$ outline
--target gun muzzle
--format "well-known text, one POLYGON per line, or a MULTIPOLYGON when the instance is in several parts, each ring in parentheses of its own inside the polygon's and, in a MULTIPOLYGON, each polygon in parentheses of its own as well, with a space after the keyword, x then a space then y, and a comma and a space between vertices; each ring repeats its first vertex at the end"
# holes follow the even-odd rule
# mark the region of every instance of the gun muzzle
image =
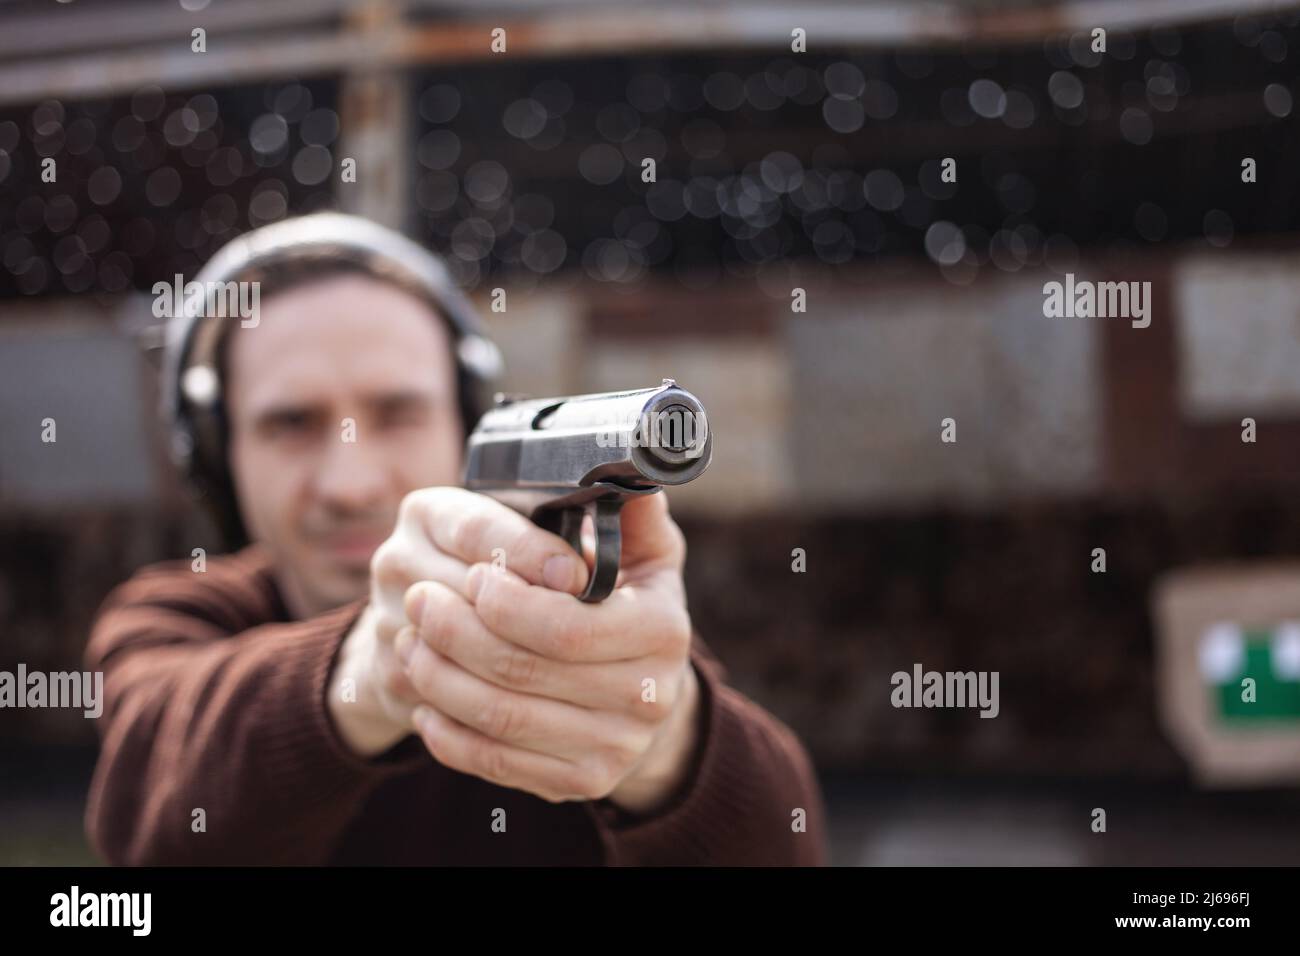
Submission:
POLYGON ((542 399, 498 396, 498 405, 481 418, 467 444, 465 486, 470 490, 490 495, 564 537, 581 554, 581 519, 591 512, 596 530, 596 562, 583 601, 602 601, 614 587, 621 549, 619 509, 632 496, 657 492, 661 486, 687 483, 703 473, 711 460, 712 440, 704 407, 694 395, 667 379, 657 388, 542 399))

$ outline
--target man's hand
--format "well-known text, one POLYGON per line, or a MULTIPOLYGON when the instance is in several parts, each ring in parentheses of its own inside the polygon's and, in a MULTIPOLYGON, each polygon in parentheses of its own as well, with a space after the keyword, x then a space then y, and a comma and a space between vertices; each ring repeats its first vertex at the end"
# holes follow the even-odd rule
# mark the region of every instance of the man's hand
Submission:
POLYGON ((374 555, 371 606, 347 641, 338 672, 365 673, 366 703, 351 715, 352 738, 340 722, 344 738, 363 754, 384 750, 414 728, 440 763, 501 785, 526 790, 553 802, 607 797, 632 812, 650 812, 681 784, 698 743, 699 687, 689 659, 691 629, 680 576, 686 547, 662 493, 631 500, 622 512, 623 544, 619 587, 600 605, 576 601, 590 571, 564 541, 489 498, 458 489, 440 488, 415 492, 404 501, 396 532, 374 555))
POLYGON ((393 651, 398 632, 410 625, 404 608, 405 592, 418 581, 434 580, 463 591, 471 561, 457 555, 478 555, 485 547, 489 560, 493 548, 510 549, 520 573, 530 580, 577 594, 584 583, 585 568, 565 541, 537 530, 527 520, 489 499, 458 488, 426 488, 409 494, 403 500, 393 532, 370 560, 370 603, 344 641, 332 676, 328 701, 330 714, 341 736, 351 749, 363 757, 378 755, 415 731, 410 712, 421 700, 405 675, 403 665, 393 651), (491 521, 498 511, 506 511, 509 535, 491 521), (354 694, 343 693, 350 686, 354 694))

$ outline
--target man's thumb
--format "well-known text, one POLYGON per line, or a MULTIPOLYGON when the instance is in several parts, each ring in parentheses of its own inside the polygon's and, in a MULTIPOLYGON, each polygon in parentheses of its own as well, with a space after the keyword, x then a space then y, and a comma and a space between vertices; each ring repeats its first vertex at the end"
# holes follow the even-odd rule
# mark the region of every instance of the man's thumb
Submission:
POLYGON ((684 537, 670 515, 666 491, 635 497, 626 502, 621 510, 622 562, 623 567, 646 563, 680 563, 684 557, 685 547, 684 537))

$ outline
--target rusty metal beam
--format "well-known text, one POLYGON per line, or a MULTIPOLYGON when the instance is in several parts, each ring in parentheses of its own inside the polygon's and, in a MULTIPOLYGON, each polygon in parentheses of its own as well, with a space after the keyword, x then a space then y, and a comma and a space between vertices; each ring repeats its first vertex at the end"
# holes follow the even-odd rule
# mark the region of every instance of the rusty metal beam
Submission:
MULTIPOLYGON (((973 7, 957 3, 877 3, 849 7, 825 2, 791 11, 763 4, 725 3, 706 7, 666 5, 628 9, 611 3, 587 4, 579 11, 540 12, 530 3, 511 2, 516 18, 494 17, 473 6, 473 20, 411 22, 400 18, 382 31, 357 31, 348 26, 267 30, 285 11, 276 3, 259 15, 251 2, 235 0, 226 28, 208 30, 208 53, 190 52, 189 28, 209 13, 189 14, 169 42, 84 54, 10 60, 0 67, 0 104, 28 102, 48 97, 91 98, 126 93, 148 83, 178 89, 347 72, 380 63, 395 69, 418 64, 486 61, 495 55, 512 59, 703 50, 788 50, 793 26, 806 28, 810 52, 917 46, 940 47, 971 42, 1010 44, 1038 42, 1045 36, 1094 28, 1134 29, 1300 7, 1298 0, 1091 0, 1014 9, 973 7), (508 53, 494 54, 489 51, 490 30, 498 26, 507 28, 508 53)), ((75 12, 43 15, 44 29, 79 34, 75 12)), ((391 5, 394 10, 427 7, 452 8, 446 0, 412 0, 391 5)), ((357 7, 342 0, 324 0, 324 7, 305 7, 314 14, 357 7)))
MULTIPOLYGON (((462 55, 467 39, 475 58, 487 58, 487 31, 494 26, 508 26, 511 55, 547 57, 689 50, 766 49, 789 52, 792 28, 805 28, 809 52, 918 46, 941 47, 970 43, 1009 44, 1036 43, 1048 36, 1103 27, 1112 30, 1134 30, 1300 8, 1298 0, 1070 0, 1033 5, 981 6, 950 0, 916 0, 912 2, 859 3, 845 6, 825 2, 796 6, 737 2, 679 7, 671 3, 630 9, 604 4, 581 15, 548 15, 506 23, 480 18, 473 24, 440 25, 422 24, 411 32, 404 55, 420 58, 462 55)), ((412 8, 443 5, 439 0, 411 0, 412 8)))
MULTIPOLYGON (((334 189, 339 208, 401 230, 407 227, 410 214, 408 157, 410 146, 410 73, 379 57, 346 73, 340 92, 340 125, 342 134, 337 155, 355 160, 357 167, 356 182, 342 182, 337 167, 334 172, 334 189)), ((366 37, 371 48, 382 48, 402 31, 400 6, 390 0, 369 0, 350 15, 348 26, 354 37, 366 37)))
POLYGON ((177 41, 187 48, 191 29, 201 26, 212 36, 246 31, 261 31, 287 27, 299 28, 339 17, 357 5, 356 0, 313 0, 309 3, 274 0, 223 0, 195 13, 184 10, 178 3, 124 1, 83 8, 74 4, 62 5, 38 14, 0 15, 0 61, 65 52, 76 49, 107 49, 177 41))
POLYGON ((222 86, 268 79, 328 74, 348 65, 357 55, 356 44, 333 30, 241 40, 237 47, 224 48, 210 44, 206 54, 191 53, 187 34, 178 45, 96 55, 44 59, 0 67, 0 105, 28 102, 46 98, 92 99, 127 94, 145 85, 156 84, 170 91, 209 86, 222 86))

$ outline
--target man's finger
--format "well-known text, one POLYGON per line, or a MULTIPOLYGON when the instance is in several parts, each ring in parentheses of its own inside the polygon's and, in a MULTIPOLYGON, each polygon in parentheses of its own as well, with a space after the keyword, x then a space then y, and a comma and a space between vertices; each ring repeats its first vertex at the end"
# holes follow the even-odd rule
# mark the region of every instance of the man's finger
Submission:
POLYGON ((583 778, 578 767, 571 762, 500 743, 426 706, 417 708, 412 719, 417 731, 431 755, 442 765, 504 787, 528 791, 554 802, 582 797, 583 778))
MULTIPOLYGON (((601 714, 563 702, 509 691, 479 678, 418 640, 413 647, 405 670, 411 683, 424 699, 441 713, 498 741, 517 747, 564 758, 574 758, 589 754, 604 746, 613 729, 610 723, 620 719, 614 714, 601 714)), ((628 721, 624 729, 628 735, 643 733, 643 728, 628 721)))
POLYGON ((689 620, 682 605, 661 593, 645 587, 631 586, 616 589, 601 603, 583 603, 544 588, 534 586, 517 576, 482 565, 472 567, 467 580, 468 594, 484 624, 497 635, 554 660, 577 662, 606 662, 636 658, 659 653, 671 654, 689 643, 690 635, 689 620))
POLYGON ((399 531, 387 540, 376 550, 371 562, 373 595, 383 607, 394 608, 402 606, 406 591, 414 582, 423 580, 436 581, 465 594, 465 577, 470 564, 438 551, 426 537, 417 531, 404 529, 399 525, 399 531))
POLYGON ((681 567, 685 557, 685 541, 682 533, 670 516, 666 491, 634 497, 625 503, 621 511, 622 565, 629 567, 641 564, 662 564, 673 567, 681 567))
POLYGON ((578 595, 586 585, 588 573, 584 562, 561 537, 538 527, 524 516, 489 497, 458 488, 435 488, 413 493, 411 507, 419 509, 426 531, 439 549, 469 564, 484 562, 507 568, 533 584, 578 595))
POLYGON ((507 640, 490 631, 475 609, 464 597, 440 583, 418 582, 407 592, 405 608, 409 617, 418 605, 420 613, 412 618, 419 639, 472 674, 500 687, 593 709, 642 714, 647 710, 641 698, 643 680, 661 676, 663 663, 640 658, 622 663, 571 663, 545 657, 519 644, 507 640))

